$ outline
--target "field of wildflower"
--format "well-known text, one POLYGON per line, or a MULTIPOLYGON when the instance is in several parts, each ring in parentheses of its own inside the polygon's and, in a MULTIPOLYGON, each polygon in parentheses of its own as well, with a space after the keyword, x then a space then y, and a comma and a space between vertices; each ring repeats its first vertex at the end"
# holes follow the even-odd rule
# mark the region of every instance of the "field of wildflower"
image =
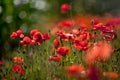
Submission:
MULTIPOLYGON (((11 55, 6 55, 6 58, 3 57, 0 61, 0 80, 120 80, 120 17, 113 17, 109 14, 108 14, 103 17, 88 15, 79 15, 72 17, 66 18, 58 22, 55 27, 52 28, 48 31, 44 33, 39 29, 35 28, 30 30, 29 34, 25 34, 21 29, 16 30, 12 32, 9 38, 13 41, 17 41, 17 48, 13 51, 11 55)), ((60 10, 61 14, 65 14, 70 13, 71 15, 71 9, 72 9, 70 5, 66 3, 65 3, 61 5, 60 10)))

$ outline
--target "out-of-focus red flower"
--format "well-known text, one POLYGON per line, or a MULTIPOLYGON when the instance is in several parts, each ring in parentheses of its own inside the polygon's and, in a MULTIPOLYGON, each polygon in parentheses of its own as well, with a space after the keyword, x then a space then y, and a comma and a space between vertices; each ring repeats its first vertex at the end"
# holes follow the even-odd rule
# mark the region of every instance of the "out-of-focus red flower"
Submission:
POLYGON ((11 39, 13 39, 17 38, 17 34, 18 33, 14 32, 10 35, 11 39))
POLYGON ((85 56, 85 59, 86 63, 90 64, 94 64, 95 61, 105 61, 109 59, 113 51, 113 49, 110 43, 104 41, 100 41, 96 43, 90 48, 89 48, 85 56))
POLYGON ((77 65, 73 65, 66 68, 66 70, 68 75, 71 76, 75 76, 73 75, 77 74, 78 70, 78 66, 77 65))
POLYGON ((55 48, 58 48, 60 44, 59 40, 57 38, 56 40, 55 38, 54 43, 55 48))
POLYGON ((96 19, 93 19, 91 23, 93 24, 91 25, 98 25, 96 24, 100 23, 99 19, 95 18, 96 19))
POLYGON ((106 76, 110 78, 118 78, 118 73, 116 72, 103 72, 103 76, 106 76))
POLYGON ((100 80, 100 70, 94 66, 90 66, 87 70, 87 75, 89 79, 90 80, 100 80))
POLYGON ((98 30, 102 29, 103 25, 103 23, 99 23, 93 26, 93 30, 98 30))
POLYGON ((25 71, 22 66, 16 64, 16 66, 15 64, 12 68, 12 71, 16 73, 17 74, 24 74, 25 72, 25 71))
POLYGON ((36 32, 33 36, 33 40, 39 45, 44 41, 44 37, 42 33, 40 32, 36 32))
POLYGON ((69 28, 73 26, 74 24, 75 26, 75 22, 76 21, 67 19, 65 20, 64 20, 60 22, 59 22, 57 26, 60 28, 69 28))
MULTIPOLYGON (((106 41, 111 40, 116 38, 116 34, 113 28, 116 24, 117 26, 117 23, 114 24, 109 23, 105 25, 103 23, 99 23, 95 25, 93 25, 93 30, 99 30, 101 34, 103 37, 103 39, 108 40, 106 41), (113 27, 113 25, 114 25, 114 26, 113 27)), ((114 21, 112 22, 114 23, 114 21)))
POLYGON ((20 71, 20 74, 24 74, 25 72, 24 68, 23 70, 22 68, 20 71))
POLYGON ((24 59, 21 57, 14 57, 13 60, 15 63, 23 63, 24 59))
POLYGON ((0 61, 0 65, 4 65, 4 62, 2 61, 0 61))
POLYGON ((13 77, 11 78, 9 79, 11 80, 17 80, 13 77))
POLYGON ((113 27, 117 25, 120 25, 120 18, 114 18, 114 19, 106 23, 106 26, 112 26, 113 27))
POLYGON ((80 75, 81 73, 84 69, 85 68, 81 65, 77 65, 73 64, 73 65, 67 67, 66 70, 66 71, 69 76, 80 75))
POLYGON ((45 40, 49 40, 50 39, 50 35, 47 33, 43 35, 44 39, 45 40))
POLYGON ((61 13, 65 13, 69 11, 71 8, 71 6, 70 5, 65 3, 66 4, 62 4, 61 7, 61 13))
POLYGON ((51 34, 55 34, 53 35, 57 34, 58 30, 59 31, 61 30, 57 27, 55 27, 51 30, 51 34))
POLYGON ((39 31, 38 29, 34 29, 30 31, 30 36, 33 37, 33 36, 36 32, 40 32, 39 31))
POLYGON ((87 30, 88 28, 86 24, 82 23, 79 24, 79 25, 82 30, 87 30))
POLYGON ((57 53, 58 54, 64 56, 68 55, 69 53, 70 55, 70 49, 71 48, 67 47, 63 46, 65 47, 58 47, 56 51, 57 53))
POLYGON ((49 56, 49 60, 52 61, 59 62, 62 58, 62 56, 58 55, 54 56, 49 56))

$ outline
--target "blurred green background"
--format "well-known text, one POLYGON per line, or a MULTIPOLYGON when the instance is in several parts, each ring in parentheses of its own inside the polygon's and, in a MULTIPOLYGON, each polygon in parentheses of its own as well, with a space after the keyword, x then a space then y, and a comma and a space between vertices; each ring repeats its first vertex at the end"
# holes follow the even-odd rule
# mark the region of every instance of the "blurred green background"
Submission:
POLYGON ((109 13, 113 15, 114 16, 119 16, 120 12, 120 4, 119 6, 120 0, 0 0, 0 55, 2 56, 8 53, 13 50, 14 50, 14 48, 18 46, 17 40, 11 40, 10 38, 10 34, 18 29, 22 29, 24 33, 28 34, 31 29, 36 28, 37 28, 43 32, 47 31, 51 28, 50 27, 54 26, 53 23, 56 24, 60 21, 58 20, 65 18, 69 18, 72 16, 79 14, 83 14, 88 15, 86 14, 98 15, 102 15, 106 13, 109 13), (72 6, 72 10, 69 13, 65 14, 61 14, 60 11, 60 6, 65 3, 67 3, 71 5, 72 6))

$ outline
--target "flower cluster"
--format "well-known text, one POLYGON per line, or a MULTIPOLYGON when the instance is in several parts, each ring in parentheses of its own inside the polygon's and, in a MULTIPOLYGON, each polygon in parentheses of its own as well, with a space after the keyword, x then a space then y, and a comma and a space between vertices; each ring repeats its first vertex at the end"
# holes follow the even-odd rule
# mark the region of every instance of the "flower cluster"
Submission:
MULTIPOLYGON (((117 36, 115 28, 119 25, 120 25, 120 19, 116 18, 110 21, 104 20, 98 20, 101 19, 97 17, 92 19, 91 22, 85 18, 83 21, 85 20, 85 24, 82 20, 79 21, 75 20, 71 19, 73 20, 66 19, 58 23, 57 27, 53 29, 54 33, 57 37, 54 41, 55 51, 58 54, 54 56, 50 56, 49 59, 55 61, 59 62, 62 58, 63 57, 67 55, 69 54, 67 48, 65 50, 64 44, 67 43, 65 44, 69 43, 70 44, 78 50, 80 51, 84 51, 85 52, 84 56, 81 56, 82 59, 84 59, 86 66, 87 64, 86 70, 82 65, 78 65, 72 64, 72 65, 67 67, 66 70, 67 74, 70 76, 79 76, 79 78, 88 78, 88 80, 101 80, 101 77, 118 78, 118 73, 116 72, 104 72, 102 76, 101 72, 102 72, 100 68, 96 67, 97 62, 101 62, 103 63, 107 62, 108 58, 109 60, 110 58, 114 52, 114 49, 111 43, 109 42, 115 39, 117 39, 117 36), (77 26, 77 30, 76 28, 77 26), (61 55, 62 57, 60 57, 61 55)), ((77 80, 82 80, 80 79, 74 79, 77 80)))
POLYGON ((48 33, 44 34, 42 34, 39 30, 35 29, 33 29, 32 31, 31 29, 30 36, 31 37, 27 36, 23 36, 21 37, 21 35, 23 35, 21 30, 16 31, 16 34, 14 31, 11 35, 11 38, 14 39, 18 37, 19 38, 22 38, 22 41, 21 39, 20 44, 23 46, 27 46, 28 44, 32 45, 37 44, 39 45, 43 43, 42 42, 46 41, 44 40, 49 40, 50 39, 50 35, 48 33), (21 32, 20 33, 20 31, 21 31, 21 32))
MULTIPOLYGON (((101 17, 95 17, 91 16, 93 17, 85 17, 81 18, 77 17, 74 17, 74 19, 65 19, 59 22, 56 26, 51 32, 54 33, 54 38, 53 36, 51 40, 48 39, 50 39, 50 35, 48 33, 42 34, 38 29, 34 29, 30 31, 30 35, 29 36, 25 36, 22 31, 23 30, 18 30, 10 35, 11 39, 20 38, 20 43, 23 47, 24 46, 30 45, 31 47, 26 47, 31 49, 24 49, 26 50, 31 50, 26 52, 31 53, 29 54, 25 54, 24 53, 22 57, 17 56, 13 58, 14 65, 12 67, 12 71, 17 74, 24 75, 25 73, 29 75, 29 72, 36 72, 35 76, 36 74, 37 76, 39 72, 42 76, 45 76, 46 80, 50 79, 55 80, 64 80, 58 76, 64 76, 65 80, 67 79, 67 77, 62 73, 62 70, 66 70, 68 77, 72 77, 73 80, 100 80, 104 77, 112 78, 115 79, 119 77, 118 73, 111 69, 112 68, 106 70, 101 66, 106 66, 107 62, 110 58, 115 52, 114 46, 116 47, 117 45, 112 45, 111 41, 113 41, 118 38, 115 28, 119 25, 120 27, 120 19, 118 18, 109 21, 99 18, 101 17), (27 64, 26 62, 24 66, 24 59, 22 58, 25 57, 25 61, 28 60, 28 56, 30 59, 31 57, 30 64, 28 64, 30 67, 26 69, 25 67, 27 64), (33 45, 35 44, 40 45, 42 46, 39 46, 42 48, 36 49, 37 46, 32 46, 33 45), (46 43, 45 44, 45 45, 41 45, 42 44, 47 40, 51 41, 52 40, 54 41, 46 43), (52 65, 56 65, 54 67, 49 64, 50 61, 54 61, 52 65), (48 57, 49 55, 48 61, 44 62, 46 56, 48 57), (49 48, 51 48, 52 46, 53 51, 50 52, 49 48), (40 69, 44 69, 42 68, 47 68, 47 70, 43 71, 40 69), (49 75, 45 75, 46 72, 46 74, 50 73, 49 75), (54 69, 57 67, 59 69, 54 69), (32 70, 28 70, 31 69, 32 67, 32 70), (48 45, 50 46, 45 46, 48 45), (57 62, 59 63, 54 63, 57 62), (34 64, 34 69, 33 67, 34 64), (101 67, 103 68, 98 68, 101 67), (60 70, 61 72, 58 71, 60 70)), ((64 14, 71 10, 72 6, 71 5, 65 3, 61 5, 61 13, 64 14)), ((0 61, 0 65, 4 65, 4 61, 0 61)), ((115 67, 116 65, 118 68, 119 63, 116 63, 115 67)), ((11 80, 15 80, 14 76, 11 80)), ((110 62, 113 63, 113 61, 110 62)), ((44 78, 39 78, 42 79, 44 78)))
POLYGON ((24 62, 24 59, 21 57, 14 57, 13 60, 14 64, 15 63, 13 67, 12 66, 12 71, 16 73, 17 74, 24 74, 25 72, 24 68, 20 65, 20 64, 24 62))
POLYGON ((25 36, 22 34, 22 30, 16 30, 18 31, 14 32, 10 35, 11 39, 19 38, 23 38, 25 36))
POLYGON ((52 60, 58 62, 63 58, 61 57, 64 57, 70 54, 70 48, 65 46, 61 47, 58 47, 56 50, 56 55, 52 56, 49 56, 49 60, 51 61, 52 60))
POLYGON ((17 74, 24 74, 25 72, 25 71, 22 66, 16 64, 16 66, 15 64, 12 68, 12 71, 16 73, 17 74))
MULTIPOLYGON (((111 24, 109 23, 104 24, 100 22, 94 23, 94 20, 93 23, 93 30, 99 30, 101 35, 103 35, 103 38, 106 40, 111 40, 116 38, 116 34, 114 30, 114 27, 112 23, 111 24)), ((117 26, 117 23, 116 24, 117 26)))

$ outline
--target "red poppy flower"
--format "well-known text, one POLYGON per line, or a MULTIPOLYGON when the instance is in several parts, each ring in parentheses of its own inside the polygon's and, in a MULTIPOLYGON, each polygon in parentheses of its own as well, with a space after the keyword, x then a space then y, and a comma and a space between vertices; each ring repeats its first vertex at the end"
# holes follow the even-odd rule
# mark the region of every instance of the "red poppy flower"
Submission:
POLYGON ((74 38, 72 42, 73 46, 77 49, 79 50, 83 50, 86 51, 90 46, 90 45, 87 40, 84 40, 84 41, 79 38, 74 38))
POLYGON ((33 40, 31 40, 30 44, 31 46, 35 44, 35 41, 33 40))
POLYGON ((57 53, 58 54, 64 56, 68 55, 69 53, 70 55, 70 48, 68 47, 58 47, 56 51, 57 53))
POLYGON ((23 46, 27 46, 27 45, 23 40, 19 42, 21 43, 20 44, 23 46))
POLYGON ((86 24, 82 23, 79 24, 79 25, 82 30, 87 30, 88 28, 88 26, 86 24))
POLYGON ((73 76, 78 73, 78 66, 77 65, 73 65, 66 68, 67 73, 69 76, 73 76))
POLYGON ((11 39, 13 39, 17 38, 17 34, 18 33, 14 32, 10 35, 11 39))
POLYGON ((52 61, 59 62, 62 58, 62 56, 58 55, 54 56, 49 56, 49 60, 52 61))
POLYGON ((24 61, 22 57, 14 57, 13 60, 15 63, 23 63, 23 61, 24 61))
POLYGON ((23 70, 22 68, 19 73, 23 75, 25 72, 24 68, 23 70))
POLYGON ((33 39, 39 46, 44 40, 44 38, 41 32, 37 32, 33 35, 33 39))
POLYGON ((103 72, 103 76, 106 76, 110 78, 118 78, 118 73, 116 72, 103 72))
POLYGON ((106 26, 110 26, 114 27, 115 25, 119 25, 120 23, 120 18, 114 18, 114 19, 106 23, 106 26))
POLYGON ((103 25, 103 23, 99 23, 93 26, 93 30, 98 30, 102 29, 103 25))
POLYGON ((38 29, 33 29, 32 31, 31 29, 30 36, 33 37, 33 36, 36 32, 40 32, 39 31, 38 29))
POLYGON ((0 65, 4 65, 4 62, 2 61, 0 61, 0 65))
POLYGON ((71 6, 67 4, 62 4, 61 9, 61 13, 65 13, 69 11, 71 8, 71 6))
POLYGON ((22 30, 17 30, 16 32, 18 37, 19 36, 22 34, 22 30))
POLYGON ((82 30, 84 31, 80 31, 79 36, 80 34, 79 38, 82 40, 88 40, 89 42, 90 38, 90 33, 86 31, 82 30))
POLYGON ((20 38, 24 38, 24 34, 20 34, 19 38, 20 36, 20 38))
POLYGON ((20 44, 24 46, 26 46, 31 43, 31 39, 27 36, 26 37, 25 36, 21 42, 20 40, 20 44))
POLYGON ((91 64, 92 64, 96 61, 105 61, 109 59, 113 52, 113 48, 112 48, 111 44, 107 43, 109 42, 98 41, 100 42, 95 43, 92 47, 88 49, 86 56, 85 54, 85 59, 86 63, 91 64))
POLYGON ((96 18, 92 20, 92 25, 98 25, 96 24, 100 23, 99 19, 96 18))
POLYGON ((29 44, 31 41, 31 39, 27 36, 23 38, 23 41, 29 44))
POLYGON ((101 31, 101 35, 103 35, 103 39, 105 39, 107 41, 115 39, 117 37, 115 32, 114 31, 110 29, 111 30, 107 30, 101 31))
POLYGON ((17 31, 12 33, 10 37, 11 37, 11 39, 19 38, 23 38, 25 36, 22 34, 22 30, 17 30, 17 31))
POLYGON ((93 66, 91 66, 87 69, 87 73, 89 80, 100 80, 100 70, 97 68, 93 66))
POLYGON ((66 33, 63 31, 59 31, 58 33, 57 31, 57 36, 61 38, 59 39, 64 39, 62 40, 67 41, 75 37, 73 35, 72 33, 66 33))
POLYGON ((68 20, 64 20, 58 23, 58 27, 61 28, 69 28, 74 25, 75 25, 75 21, 67 19, 68 20))
POLYGON ((25 72, 25 71, 22 67, 22 66, 16 64, 16 66, 15 64, 12 68, 12 71, 16 73, 17 74, 24 74, 25 72))
POLYGON ((79 76, 84 69, 85 68, 81 65, 77 65, 73 64, 73 65, 67 67, 66 69, 67 73, 69 76, 73 76, 79 74, 79 76))
POLYGON ((79 34, 79 30, 77 29, 72 29, 72 32, 70 32, 74 35, 78 35, 79 34))
POLYGON ((45 40, 49 40, 50 39, 50 35, 47 33, 43 35, 44 39, 45 40))
POLYGON ((56 48, 58 48, 60 44, 59 40, 55 39, 54 42, 55 49, 56 48))

